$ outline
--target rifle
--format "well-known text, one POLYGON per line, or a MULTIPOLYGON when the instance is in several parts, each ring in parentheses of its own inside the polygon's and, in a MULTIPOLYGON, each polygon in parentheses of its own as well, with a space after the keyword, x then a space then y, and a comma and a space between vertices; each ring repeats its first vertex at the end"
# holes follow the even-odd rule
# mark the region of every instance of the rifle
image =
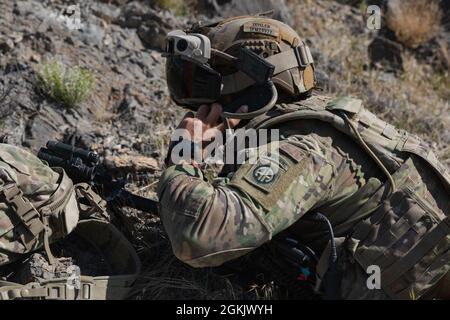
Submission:
POLYGON ((95 152, 75 147, 61 142, 53 141, 48 141, 46 147, 42 147, 37 154, 38 158, 47 162, 50 167, 62 167, 75 184, 83 182, 90 184, 93 189, 101 192, 104 199, 109 205, 118 204, 150 213, 157 214, 158 210, 158 202, 153 200, 136 195, 130 192, 125 189, 125 180, 113 180, 112 176, 108 174, 104 167, 99 164, 101 158, 95 152))

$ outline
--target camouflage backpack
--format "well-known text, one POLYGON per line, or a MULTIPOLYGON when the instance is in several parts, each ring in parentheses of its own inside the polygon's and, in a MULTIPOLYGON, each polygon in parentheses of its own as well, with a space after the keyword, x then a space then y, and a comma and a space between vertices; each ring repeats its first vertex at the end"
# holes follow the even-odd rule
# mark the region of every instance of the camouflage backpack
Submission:
POLYGON ((90 277, 81 275, 78 280, 80 286, 73 286, 67 277, 22 284, 4 281, 0 277, 0 300, 23 298, 56 299, 120 299, 125 297, 139 272, 140 264, 134 249, 124 236, 110 223, 102 219, 92 218, 94 213, 103 214, 105 210, 104 201, 85 184, 73 185, 71 180, 62 169, 49 167, 39 159, 25 150, 6 144, 0 144, 0 268, 25 257, 36 250, 44 248, 50 264, 54 263, 58 258, 53 257, 50 248, 50 244, 73 233, 84 239, 98 250, 102 257, 107 263, 113 275, 109 276, 90 277), (84 213, 85 220, 80 220, 80 213, 84 213))
MULTIPOLYGON (((399 130, 380 119, 363 107, 362 100, 350 98, 332 98, 324 96, 314 95, 309 98, 290 104, 279 104, 271 114, 262 115, 250 121, 246 128, 266 128, 275 127, 290 121, 307 120, 318 120, 337 129, 356 142, 379 166, 387 177, 386 183, 370 178, 366 185, 346 202, 340 204, 338 209, 352 215, 348 221, 333 223, 335 234, 346 234, 345 243, 352 253, 352 257, 364 270, 373 265, 379 266, 381 271, 381 288, 392 299, 416 299, 424 295, 438 283, 450 270, 450 175, 445 166, 440 163, 428 144, 417 137, 403 130, 399 130)), ((319 276, 326 272, 328 255, 323 253, 318 265, 319 276)), ((341 238, 338 242, 343 243, 345 238, 341 238)))

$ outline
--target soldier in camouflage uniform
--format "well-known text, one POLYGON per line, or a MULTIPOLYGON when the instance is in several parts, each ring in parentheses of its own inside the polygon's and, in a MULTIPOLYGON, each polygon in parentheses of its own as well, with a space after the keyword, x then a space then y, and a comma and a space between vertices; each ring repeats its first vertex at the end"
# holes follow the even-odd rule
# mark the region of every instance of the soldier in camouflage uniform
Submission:
POLYGON ((194 267, 218 266, 249 253, 275 238, 294 238, 315 252, 318 258, 314 268, 318 292, 325 292, 332 282, 338 283, 338 293, 331 298, 364 299, 388 299, 449 298, 450 240, 449 231, 450 195, 450 180, 447 170, 436 158, 428 145, 418 138, 381 120, 364 108, 360 99, 333 98, 312 93, 314 86, 314 65, 306 43, 289 27, 278 21, 258 16, 248 16, 229 19, 212 25, 193 27, 186 35, 204 35, 211 41, 212 53, 208 66, 222 74, 221 94, 218 103, 198 105, 185 97, 187 90, 180 90, 179 85, 188 85, 196 75, 188 74, 192 67, 173 71, 184 63, 199 63, 187 57, 180 57, 168 48, 167 72, 168 84, 172 97, 178 104, 187 106, 198 113, 188 113, 179 125, 200 148, 204 149, 211 132, 224 129, 223 118, 230 128, 260 129, 279 128, 280 138, 275 153, 253 152, 254 162, 225 167, 214 182, 208 182, 197 160, 172 163, 169 150, 167 167, 159 182, 158 190, 161 218, 177 258, 194 267), (272 81, 277 91, 277 104, 258 109, 249 98, 247 105, 233 114, 221 106, 247 94, 254 83, 238 69, 228 66, 223 57, 240 55, 238 50, 244 46, 275 66, 272 81), (381 272, 381 289, 370 290, 367 285, 367 269, 377 266, 381 272), (193 135, 195 125, 201 126, 204 133, 199 138, 193 135), (310 219, 311 214, 320 212, 321 219, 310 219), (328 221, 334 233, 330 242, 328 221))
POLYGON ((90 300, 123 299, 128 296, 136 278, 140 271, 140 262, 134 249, 125 237, 108 221, 105 201, 86 183, 74 184, 62 167, 51 168, 37 157, 22 148, 11 145, 0 143, 0 300, 26 299, 71 300, 90 300), (84 270, 84 265, 78 266, 77 256, 68 257, 77 251, 101 257, 97 260, 111 275, 102 275, 92 274, 92 260, 84 270), (68 242, 76 242, 71 246, 63 245, 64 250, 59 250, 64 256, 53 255, 50 245, 64 238, 68 242), (70 234, 76 238, 67 239, 70 234))

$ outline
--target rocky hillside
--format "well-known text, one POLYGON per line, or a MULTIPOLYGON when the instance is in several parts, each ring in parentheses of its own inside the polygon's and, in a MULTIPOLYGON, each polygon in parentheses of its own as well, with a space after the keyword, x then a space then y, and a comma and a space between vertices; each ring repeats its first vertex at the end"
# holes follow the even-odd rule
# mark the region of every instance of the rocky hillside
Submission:
MULTIPOLYGON (((164 77, 164 59, 161 54, 166 31, 184 27, 199 20, 210 21, 229 16, 275 10, 274 17, 293 25, 308 41, 316 58, 319 86, 334 95, 347 94, 363 98, 367 106, 386 119, 415 133, 434 143, 438 153, 446 164, 450 164, 450 119, 449 106, 450 90, 449 67, 450 63, 448 9, 445 4, 437 5, 437 29, 420 43, 411 47, 392 22, 401 18, 383 15, 381 31, 367 29, 366 1, 234 0, 158 0, 138 1, 116 0, 77 1, 81 19, 74 25, 70 9, 73 2, 61 0, 0 0, 0 133, 4 141, 36 151, 50 139, 60 139, 93 149, 103 156, 108 166, 119 174, 129 176, 131 190, 153 197, 155 186, 170 133, 184 112, 169 100, 164 77), (36 88, 37 72, 44 63, 55 59, 69 66, 78 65, 91 71, 96 78, 94 90, 87 100, 76 107, 67 108, 60 102, 45 96, 36 88)), ((209 272, 198 272, 178 263, 170 253, 170 248, 157 219, 129 210, 119 214, 117 219, 135 244, 144 263, 144 272, 135 293, 136 298, 225 298, 242 297, 244 291, 228 279, 209 272)), ((271 296, 270 285, 253 290, 255 296, 271 296)), ((386 1, 373 1, 385 11, 390 7, 386 1)))

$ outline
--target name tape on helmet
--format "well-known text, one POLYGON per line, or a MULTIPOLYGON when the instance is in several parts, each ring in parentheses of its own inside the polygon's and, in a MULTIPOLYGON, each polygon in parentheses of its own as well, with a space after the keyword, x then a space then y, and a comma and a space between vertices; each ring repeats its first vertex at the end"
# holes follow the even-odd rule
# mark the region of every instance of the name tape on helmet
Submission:
POLYGON ((275 26, 272 25, 268 23, 254 22, 248 22, 243 25, 243 32, 250 33, 258 33, 267 35, 275 37, 279 37, 279 29, 275 26))

